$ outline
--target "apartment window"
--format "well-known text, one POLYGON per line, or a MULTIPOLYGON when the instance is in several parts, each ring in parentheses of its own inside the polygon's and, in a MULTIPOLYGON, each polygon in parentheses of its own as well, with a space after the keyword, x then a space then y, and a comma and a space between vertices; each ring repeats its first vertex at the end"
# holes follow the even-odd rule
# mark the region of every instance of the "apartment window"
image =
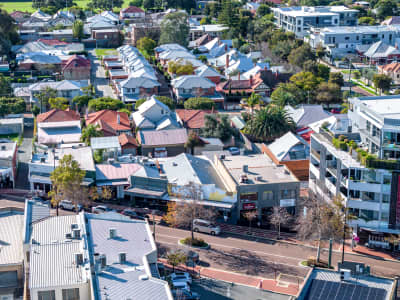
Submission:
POLYGON ((334 19, 334 24, 338 24, 338 20, 336 19, 334 19))
POLYGON ((356 40, 358 41, 359 40, 359 36, 356 36, 356 40))
POLYGON ((369 133, 371 128, 371 123, 367 120, 366 124, 366 128, 369 133))
POLYGON ((298 22, 298 25, 301 25, 301 20, 298 20, 297 24, 298 22))
POLYGON ((378 220, 379 218, 379 213, 377 211, 367 210, 360 210, 360 218, 361 218, 367 221, 378 220))
POLYGON ((390 195, 386 194, 382 194, 383 197, 382 200, 383 203, 389 203, 390 201, 390 195))
POLYGON ((384 175, 383 178, 383 184, 391 184, 391 178, 393 178, 389 175, 384 175))
POLYGON ((306 159, 306 154, 304 150, 299 150, 301 151, 293 151, 289 152, 290 161, 291 160, 302 160, 306 159))
POLYGON ((39 291, 38 294, 38 300, 55 300, 55 292, 54 290, 50 290, 48 291, 39 291))
POLYGON ((272 201, 273 199, 273 192, 271 191, 264 191, 263 194, 263 200, 268 201, 272 201))
POLYGON ((351 38, 347 36, 346 35, 345 40, 349 40, 351 38))
POLYGON ((298 27, 297 30, 299 32, 301 32, 301 27, 298 27))
POLYGON ((333 44, 334 43, 336 42, 336 38, 334 37, 332 37, 333 44))
POLYGON ((281 190, 281 199, 294 199, 296 196, 296 191, 294 190, 281 190))
POLYGON ((375 196, 375 193, 373 192, 363 192, 362 195, 362 200, 372 202, 378 202, 375 200, 377 200, 375 196))
POLYGON ((381 215, 381 221, 389 221, 389 213, 387 212, 382 212, 381 215))
POLYGON ((259 194, 255 193, 249 192, 251 193, 241 193, 240 196, 240 200, 245 201, 256 201, 258 199, 258 195, 259 194))
POLYGON ((62 292, 62 299, 65 300, 80 300, 79 293, 79 288, 75 288, 71 289, 63 289, 62 292))
POLYGON ((385 35, 383 33, 382 35, 382 39, 384 39, 385 35))
POLYGON ((392 34, 389 34, 389 41, 393 40, 392 39, 392 34))

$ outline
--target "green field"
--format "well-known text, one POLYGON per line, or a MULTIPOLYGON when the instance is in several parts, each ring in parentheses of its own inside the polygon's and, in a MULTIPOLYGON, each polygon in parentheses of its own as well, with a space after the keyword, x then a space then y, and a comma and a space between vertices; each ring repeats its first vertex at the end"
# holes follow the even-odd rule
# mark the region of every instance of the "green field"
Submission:
POLYGON ((107 55, 117 55, 118 53, 116 49, 111 48, 107 49, 103 48, 99 48, 95 50, 96 56, 100 58, 101 57, 107 55))
MULTIPOLYGON (((32 8, 32 2, 30 1, 11 1, 7 2, 0 2, 0 7, 4 9, 10 13, 16 10, 23 11, 33 12, 37 9, 32 8)), ((88 2, 89 4, 90 0, 76 0, 78 1, 73 1, 77 4, 76 5, 80 7, 85 8, 88 2)), ((127 7, 129 4, 130 0, 124 0, 124 2, 123 7, 127 7)))

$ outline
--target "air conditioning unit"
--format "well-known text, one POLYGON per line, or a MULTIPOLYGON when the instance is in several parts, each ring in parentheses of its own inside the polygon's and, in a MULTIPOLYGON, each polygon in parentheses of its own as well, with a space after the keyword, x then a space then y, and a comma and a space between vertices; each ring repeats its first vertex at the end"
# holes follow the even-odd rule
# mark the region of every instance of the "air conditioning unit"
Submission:
POLYGON ((112 239, 117 237, 117 230, 114 228, 110 228, 109 231, 109 238, 112 239))
POLYGON ((340 280, 342 281, 346 281, 350 280, 351 276, 351 271, 347 269, 341 269, 340 272, 340 280))
POLYGON ((125 264, 126 262, 126 253, 124 252, 120 252, 119 255, 119 263, 121 264, 125 264))
POLYGON ((101 255, 100 258, 100 263, 101 269, 105 269, 107 266, 107 262, 106 257, 105 255, 101 255))
POLYGON ((75 256, 75 262, 76 266, 79 266, 83 264, 83 254, 81 253, 76 253, 75 256))
POLYGON ((79 239, 81 238, 81 234, 80 229, 73 229, 73 238, 75 239, 79 239))

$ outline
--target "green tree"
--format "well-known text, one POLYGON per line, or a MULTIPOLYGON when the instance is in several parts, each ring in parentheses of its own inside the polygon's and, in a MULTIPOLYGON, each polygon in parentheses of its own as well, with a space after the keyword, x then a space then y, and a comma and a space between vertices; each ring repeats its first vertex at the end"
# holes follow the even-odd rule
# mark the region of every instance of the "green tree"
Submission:
POLYGON ((143 37, 137 41, 137 47, 145 56, 148 55, 153 55, 154 53, 154 49, 156 46, 156 42, 150 38, 148 37, 143 37))
POLYGON ((154 7, 154 0, 143 0, 143 8, 147 9, 146 10, 150 9, 154 7))
POLYGON ((302 92, 295 84, 291 83, 280 83, 276 89, 272 92, 271 97, 273 103, 281 107, 285 107, 287 105, 295 106, 298 104, 303 102, 302 99, 303 95, 302 92))
POLYGON ((392 81, 391 77, 387 75, 383 74, 376 74, 373 76, 373 80, 372 80, 375 87, 375 89, 379 89, 379 93, 385 92, 389 91, 392 81))
POLYGON ((361 25, 374 25, 376 24, 376 20, 374 18, 365 16, 366 17, 360 17, 358 20, 358 24, 361 25))
POLYGON ((292 50, 289 55, 288 58, 289 63, 298 67, 302 68, 305 61, 310 60, 315 60, 315 56, 311 48, 308 44, 303 44, 303 45, 299 47, 292 50))
POLYGON ((178 251, 173 252, 169 252, 167 255, 167 263, 172 266, 173 270, 171 271, 174 272, 175 271, 175 267, 180 266, 178 265, 186 263, 187 257, 184 252, 178 250, 178 251))
POLYGON ((208 16, 203 17, 200 21, 200 25, 212 24, 211 23, 211 18, 208 16))
POLYGON ((129 2, 129 6, 141 7, 143 3, 143 0, 132 0, 129 2))
POLYGON ((89 111, 98 111, 106 109, 117 111, 122 108, 124 108, 124 104, 122 101, 108 97, 100 97, 102 98, 98 98, 90 100, 88 106, 89 111))
POLYGON ((316 88, 321 81, 321 78, 316 77, 315 75, 310 72, 301 72, 294 75, 290 78, 290 81, 294 83, 296 86, 302 90, 304 94, 308 99, 308 101, 310 101, 316 88))
POLYGON ((190 132, 187 140, 184 146, 186 149, 190 149, 192 156, 194 153, 194 149, 196 146, 200 146, 204 145, 204 143, 195 132, 190 132))
POLYGON ((113 1, 106 0, 91 0, 88 5, 89 9, 90 8, 105 10, 111 10, 116 7, 122 7, 123 2, 125 1, 121 0, 111 0, 113 1))
POLYGON ((187 14, 183 12, 177 12, 166 15, 161 23, 161 31, 159 43, 160 45, 165 44, 171 43, 175 43, 179 44, 183 46, 187 46, 188 42, 189 31, 188 18, 187 14))
POLYGON ((190 75, 193 74, 194 70, 194 68, 192 64, 190 63, 184 63, 184 61, 183 60, 179 60, 177 61, 169 61, 168 64, 168 72, 172 74, 174 74, 178 76, 186 75, 190 75))
POLYGON ((11 46, 19 42, 19 38, 18 29, 17 25, 15 21, 7 12, 7 11, 0 8, 0 56, 6 55, 10 55, 11 46))
POLYGON ((341 72, 333 72, 332 74, 331 72, 329 78, 328 83, 335 84, 339 85, 341 88, 344 84, 344 80, 343 75, 341 72))
POLYGON ((197 109, 210 110, 216 107, 215 103, 212 99, 201 97, 194 97, 196 98, 191 98, 187 99, 184 103, 184 108, 187 109, 197 109))
POLYGON ((218 16, 218 21, 220 24, 224 24, 231 28, 233 28, 237 27, 239 20, 239 16, 238 11, 234 4, 233 4, 231 0, 222 0, 221 3, 221 10, 218 16))
POLYGON ((39 100, 40 110, 41 113, 46 111, 49 104, 49 99, 58 97, 57 96, 57 92, 56 90, 49 87, 45 87, 47 88, 41 90, 36 96, 37 99, 39 100))
POLYGON ((33 105, 32 112, 35 118, 40 112, 40 108, 39 107, 35 105, 34 107, 33 105))
POLYGON ((84 36, 84 25, 82 20, 76 20, 73 25, 73 35, 76 39, 77 37, 80 42, 84 36))
POLYGON ((375 9, 377 9, 377 17, 382 20, 389 16, 394 16, 397 10, 397 4, 395 0, 379 0, 379 2, 375 5, 375 9))
POLYGON ((207 58, 208 57, 204 55, 200 55, 198 58, 202 63, 206 64, 208 60, 207 58))
POLYGON ((75 106, 76 104, 79 110, 80 110, 88 105, 89 101, 93 98, 91 96, 83 95, 79 96, 75 96, 72 100, 72 102, 73 102, 75 106))
POLYGON ((262 99, 261 95, 257 94, 253 92, 247 99, 244 99, 246 103, 246 104, 250 109, 251 114, 253 114, 253 110, 255 106, 261 103, 262 99))
POLYGON ((316 101, 323 104, 326 104, 327 108, 329 108, 330 104, 335 103, 341 103, 342 101, 342 93, 339 85, 332 83, 323 82, 318 85, 316 95, 316 101))
POLYGON ((73 160, 72 155, 64 155, 64 157, 60 160, 58 165, 51 174, 50 178, 52 183, 53 189, 52 195, 56 203, 54 203, 57 209, 57 215, 58 213, 58 206, 60 199, 68 199, 77 206, 78 202, 80 199, 80 192, 82 183, 85 176, 85 171, 81 169, 77 161, 73 160))
POLYGON ((135 103, 135 110, 139 110, 138 109, 140 106, 141 105, 148 100, 146 99, 145 99, 141 98, 143 99, 138 99, 135 103))
POLYGON ((266 4, 260 4, 260 5, 257 10, 257 13, 258 17, 262 17, 266 15, 271 13, 271 8, 266 4))
POLYGON ((169 107, 172 110, 176 109, 175 108, 175 104, 176 104, 174 100, 172 98, 165 96, 156 96, 157 101, 158 100, 169 107))
POLYGON ((12 90, 10 82, 10 80, 2 74, 0 74, 0 97, 8 97, 12 95, 12 90))
POLYGON ((268 106, 256 112, 255 116, 249 120, 243 130, 247 134, 251 136, 254 140, 261 141, 270 142, 281 136, 287 132, 295 129, 295 124, 292 119, 283 108, 273 105, 268 105, 268 106))
POLYGON ((326 51, 324 47, 320 44, 318 44, 316 48, 316 56, 319 60, 321 59, 326 55, 326 51))
POLYGON ((234 135, 234 131, 231 125, 230 126, 228 115, 220 115, 217 117, 214 115, 206 115, 205 118, 205 125, 201 132, 202 136, 207 137, 213 137, 221 139, 222 141, 226 141, 234 135))
POLYGON ((91 138, 98 137, 102 137, 103 135, 103 133, 98 125, 89 124, 89 125, 82 130, 81 141, 85 143, 89 146, 90 146, 90 142, 91 138))
POLYGON ((50 98, 49 101, 50 107, 53 109, 66 110, 69 106, 69 100, 63 97, 57 97, 55 98, 50 98))
POLYGON ((318 71, 317 72, 317 76, 321 78, 326 81, 328 81, 330 76, 330 67, 327 66, 323 64, 318 64, 317 67, 318 71))

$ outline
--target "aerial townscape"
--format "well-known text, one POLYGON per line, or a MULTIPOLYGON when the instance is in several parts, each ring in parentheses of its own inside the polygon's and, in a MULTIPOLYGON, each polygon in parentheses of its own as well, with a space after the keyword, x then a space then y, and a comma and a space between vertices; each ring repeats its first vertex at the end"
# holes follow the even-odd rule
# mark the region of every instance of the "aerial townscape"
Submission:
POLYGON ((0 300, 400 300, 400 0, 0 0, 0 300))

